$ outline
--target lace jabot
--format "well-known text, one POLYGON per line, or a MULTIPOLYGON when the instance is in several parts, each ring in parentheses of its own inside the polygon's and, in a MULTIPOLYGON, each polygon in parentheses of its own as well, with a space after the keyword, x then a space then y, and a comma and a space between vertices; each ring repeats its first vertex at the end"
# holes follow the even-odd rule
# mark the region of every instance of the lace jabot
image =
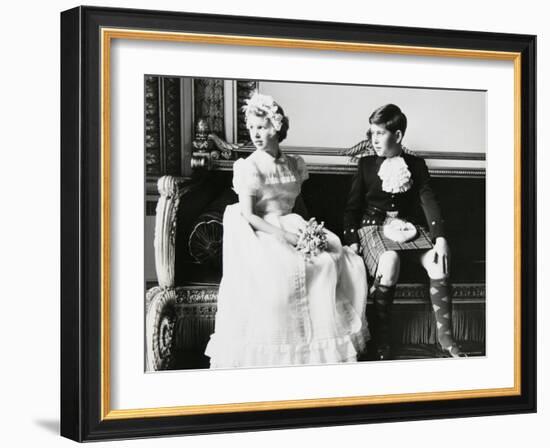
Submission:
POLYGON ((378 175, 382 181, 382 190, 390 193, 402 193, 407 191, 411 188, 412 184, 411 174, 405 161, 402 156, 395 156, 397 157, 386 158, 382 163, 378 171, 378 175))

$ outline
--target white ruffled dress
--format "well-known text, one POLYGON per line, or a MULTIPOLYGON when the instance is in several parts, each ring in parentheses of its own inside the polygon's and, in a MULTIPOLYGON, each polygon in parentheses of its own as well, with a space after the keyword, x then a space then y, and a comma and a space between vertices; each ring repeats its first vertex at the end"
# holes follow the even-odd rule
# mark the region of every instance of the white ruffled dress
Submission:
MULTIPOLYGON (((361 258, 342 245, 336 235, 327 230, 329 249, 308 261, 293 247, 270 234, 254 230, 241 215, 239 203, 227 207, 224 215, 223 276, 219 290, 215 328, 205 352, 210 358, 211 368, 259 367, 347 362, 356 360, 369 337, 365 314, 367 288, 365 267, 361 258)), ((234 165, 233 187, 238 194, 248 194, 255 197, 255 213, 274 225, 295 233, 307 224, 302 217, 291 212, 304 180, 308 178, 307 169, 302 157, 283 155, 277 159, 263 151, 257 150, 246 159, 237 160, 234 165)))

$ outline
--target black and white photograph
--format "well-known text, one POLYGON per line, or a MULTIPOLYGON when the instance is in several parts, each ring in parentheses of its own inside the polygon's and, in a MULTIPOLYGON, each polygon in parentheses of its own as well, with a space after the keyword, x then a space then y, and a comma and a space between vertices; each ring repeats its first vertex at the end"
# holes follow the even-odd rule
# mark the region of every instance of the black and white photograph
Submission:
POLYGON ((145 371, 152 372, 166 370, 262 368, 367 362, 394 362, 437 358, 442 362, 486 356, 485 343, 487 92, 483 90, 240 79, 201 78, 150 74, 144 77, 145 174, 144 243, 145 371))

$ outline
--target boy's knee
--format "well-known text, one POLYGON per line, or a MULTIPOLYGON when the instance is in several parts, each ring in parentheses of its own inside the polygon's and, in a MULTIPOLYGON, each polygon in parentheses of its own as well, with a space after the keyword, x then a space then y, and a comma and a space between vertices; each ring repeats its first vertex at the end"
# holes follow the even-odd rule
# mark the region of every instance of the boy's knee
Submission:
POLYGON ((400 264, 400 259, 398 253, 394 251, 385 251, 380 257, 379 264, 383 265, 384 267, 391 268, 398 268, 400 264))
POLYGON ((377 271, 377 276, 380 280, 380 284, 387 286, 392 286, 396 284, 399 273, 400 265, 400 259, 398 253, 394 251, 389 251, 383 253, 380 258, 377 271))
POLYGON ((439 271, 436 271, 432 272, 428 272, 428 277, 429 275, 430 280, 441 280, 448 279, 449 277, 449 275, 445 273, 443 273, 439 271))
POLYGON ((436 280, 447 279, 449 276, 449 274, 443 270, 442 266, 439 264, 433 263, 429 263, 424 266, 426 270, 427 274, 431 281, 432 280, 436 280))

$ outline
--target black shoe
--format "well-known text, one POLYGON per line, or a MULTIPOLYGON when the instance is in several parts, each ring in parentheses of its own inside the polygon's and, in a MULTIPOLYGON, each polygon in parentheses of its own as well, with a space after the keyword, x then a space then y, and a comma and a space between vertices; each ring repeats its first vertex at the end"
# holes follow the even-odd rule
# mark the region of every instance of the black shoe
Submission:
POLYGON ((381 345, 376 348, 377 358, 379 360, 389 360, 393 359, 392 354, 391 346, 388 344, 383 344, 385 345, 381 345))
POLYGON ((443 347, 439 342, 438 345, 440 349, 445 355, 445 357, 460 358, 464 357, 468 357, 466 353, 462 352, 458 345, 456 343, 452 343, 452 344, 446 347, 443 347))

